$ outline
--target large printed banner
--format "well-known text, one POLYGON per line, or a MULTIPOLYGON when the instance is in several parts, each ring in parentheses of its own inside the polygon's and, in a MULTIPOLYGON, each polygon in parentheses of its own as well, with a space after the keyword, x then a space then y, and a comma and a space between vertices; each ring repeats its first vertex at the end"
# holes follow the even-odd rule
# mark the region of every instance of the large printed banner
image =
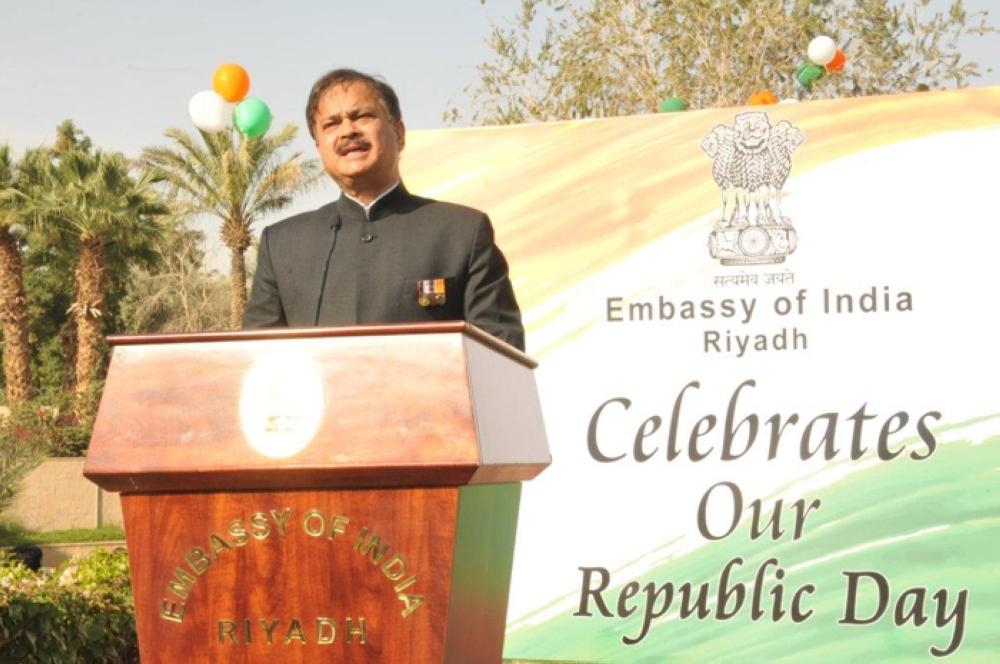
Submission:
POLYGON ((1000 182, 994 162, 1000 153, 1000 87, 958 91, 511 127, 413 133, 404 154, 403 172, 413 192, 481 207, 493 217, 526 319, 529 353, 542 363, 537 373, 553 458, 551 469, 524 487, 504 656, 513 659, 575 661, 857 661, 868 659, 995 661, 1000 651, 1000 268, 1000 182))

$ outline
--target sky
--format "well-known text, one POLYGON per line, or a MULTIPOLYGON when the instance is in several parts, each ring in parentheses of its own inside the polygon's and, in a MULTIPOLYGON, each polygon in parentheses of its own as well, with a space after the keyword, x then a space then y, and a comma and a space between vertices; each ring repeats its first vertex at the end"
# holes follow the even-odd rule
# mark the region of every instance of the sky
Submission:
MULTIPOLYGON (((56 125, 70 117, 100 147, 136 156, 144 145, 164 144, 163 131, 170 126, 194 131, 187 114, 187 102, 197 91, 210 89, 214 68, 230 60, 241 64, 251 74, 251 95, 263 99, 274 113, 274 127, 293 121, 301 127, 296 147, 311 156, 315 153, 302 119, 305 99, 314 80, 332 67, 347 66, 384 76, 398 91, 408 131, 444 128, 443 113, 452 105, 467 106, 463 89, 476 81, 476 64, 490 58, 486 42, 492 21, 502 23, 516 15, 521 0, 353 0, 243 0, 239 2, 175 0, 169 3, 134 0, 0 0, 0 139, 17 151, 52 141, 56 125)), ((974 85, 1000 84, 1000 36, 966 42, 963 49, 970 58, 996 71, 975 81, 974 85)), ((292 211, 314 207, 336 194, 333 186, 326 186, 297 202, 292 211)), ((967 9, 989 9, 994 23, 1000 24, 999 0, 966 0, 967 9)), ((932 5, 942 6, 950 0, 933 0, 932 5)))
MULTIPOLYGON (((405 122, 409 131, 444 127, 443 112, 463 97, 462 89, 475 80, 475 64, 490 57, 485 41, 491 20, 514 15, 520 0, 490 0, 484 5, 477 0, 373 0, 346 2, 335 0, 244 0, 237 2, 174 0, 170 3, 135 0, 0 0, 0 143, 9 143, 16 153, 53 140, 55 127, 69 117, 101 148, 137 156, 144 146, 167 143, 162 134, 168 126, 194 131, 186 109, 192 94, 211 88, 214 69, 226 62, 239 62, 251 76, 250 95, 261 98, 273 110, 273 128, 292 121, 301 128, 295 147, 311 157, 316 154, 302 120, 306 98, 313 81, 329 69, 345 66, 380 75, 391 83, 400 97, 405 122)), ((336 195, 336 188, 325 179, 318 189, 305 195, 276 217, 319 206, 336 195)))
POLYGON ((396 89, 403 103, 404 118, 410 130, 444 127, 442 115, 451 100, 462 96, 462 88, 475 80, 475 64, 489 57, 485 41, 491 16, 513 15, 518 2, 490 0, 485 6, 477 0, 370 0, 350 3, 333 0, 304 0, 226 2, 177 0, 168 3, 115 0, 0 0, 0 139, 19 149, 51 140, 56 124, 70 116, 102 147, 133 153, 162 139, 163 130, 171 125, 192 129, 186 107, 192 94, 210 88, 214 68, 230 60, 239 63, 251 74, 251 94, 264 100, 273 110, 276 125, 291 121, 301 125, 306 96, 313 81, 330 68, 348 66, 383 75, 396 89))

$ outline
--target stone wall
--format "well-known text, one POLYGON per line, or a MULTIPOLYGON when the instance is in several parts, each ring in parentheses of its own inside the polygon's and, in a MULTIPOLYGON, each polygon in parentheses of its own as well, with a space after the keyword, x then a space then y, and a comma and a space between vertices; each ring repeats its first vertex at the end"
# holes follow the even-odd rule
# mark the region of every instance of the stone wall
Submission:
POLYGON ((25 478, 11 506, 0 515, 2 519, 16 522, 31 530, 43 532, 79 528, 93 528, 123 524, 119 494, 105 492, 83 476, 84 458, 49 458, 25 478))

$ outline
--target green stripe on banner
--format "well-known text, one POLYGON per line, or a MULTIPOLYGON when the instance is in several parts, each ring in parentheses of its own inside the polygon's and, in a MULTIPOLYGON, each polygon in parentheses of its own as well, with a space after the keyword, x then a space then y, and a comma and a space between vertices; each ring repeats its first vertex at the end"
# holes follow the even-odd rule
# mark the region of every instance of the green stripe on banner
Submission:
MULTIPOLYGON (((638 610, 630 617, 573 617, 580 596, 568 598, 573 606, 551 618, 507 633, 505 658, 527 660, 571 660, 584 662, 707 661, 929 661, 932 648, 945 651, 958 636, 955 612, 963 588, 968 590, 960 647, 953 653, 955 662, 995 661, 1000 650, 1000 561, 1000 414, 937 429, 949 433, 949 443, 939 444, 931 459, 921 462, 900 459, 893 463, 871 463, 869 457, 853 463, 851 471, 828 485, 809 491, 809 500, 820 498, 823 508, 811 514, 808 527, 801 539, 749 539, 745 528, 720 541, 707 541, 694 551, 658 564, 632 579, 640 585, 674 583, 675 599, 668 614, 653 620, 647 635, 636 645, 624 645, 623 637, 634 639, 642 630, 641 594, 630 601, 638 610), (887 606, 881 619, 865 625, 839 625, 847 606, 848 578, 843 572, 872 572, 883 576, 889 588, 887 606), (677 585, 709 583, 709 618, 678 617, 677 585), (715 616, 720 577, 727 562, 739 557, 744 561, 733 569, 730 586, 748 582, 742 609, 733 612, 737 591, 732 591, 726 607, 736 615, 724 621, 715 616), (802 598, 803 611, 813 610, 812 616, 796 625, 787 614, 777 622, 771 619, 775 589, 780 588, 785 612, 795 591, 808 583, 816 590, 802 598), (766 567, 761 605, 769 614, 755 621, 750 618, 750 598, 755 573, 769 558, 778 561, 766 567), (898 599, 908 589, 901 612, 910 618, 898 626, 892 621, 898 599), (927 622, 916 627, 912 618, 914 609, 921 608, 927 622), (975 426, 975 442, 965 439, 962 429, 975 426), (779 581, 774 574, 779 565, 785 576, 779 581), (942 626, 935 625, 940 604, 942 626)), ((857 576, 856 617, 861 620, 874 614, 879 586, 870 577, 857 576)), ((616 599, 626 578, 611 576, 622 583, 603 596, 616 599)))

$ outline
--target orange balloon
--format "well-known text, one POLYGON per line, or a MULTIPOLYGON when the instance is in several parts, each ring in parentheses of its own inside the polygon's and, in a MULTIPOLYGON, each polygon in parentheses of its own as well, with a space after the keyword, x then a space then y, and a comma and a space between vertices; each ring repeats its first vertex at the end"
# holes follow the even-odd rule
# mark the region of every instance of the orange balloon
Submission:
POLYGON ((828 72, 839 72, 844 68, 846 61, 846 57, 842 50, 838 49, 833 59, 825 67, 828 72))
POLYGON ((749 105, 767 105, 776 104, 778 100, 774 93, 769 90, 762 90, 751 95, 749 99, 749 105))
POLYGON ((248 73, 239 65, 235 63, 226 63, 217 68, 213 77, 213 89, 228 102, 238 102, 246 96, 250 87, 250 81, 248 73))

